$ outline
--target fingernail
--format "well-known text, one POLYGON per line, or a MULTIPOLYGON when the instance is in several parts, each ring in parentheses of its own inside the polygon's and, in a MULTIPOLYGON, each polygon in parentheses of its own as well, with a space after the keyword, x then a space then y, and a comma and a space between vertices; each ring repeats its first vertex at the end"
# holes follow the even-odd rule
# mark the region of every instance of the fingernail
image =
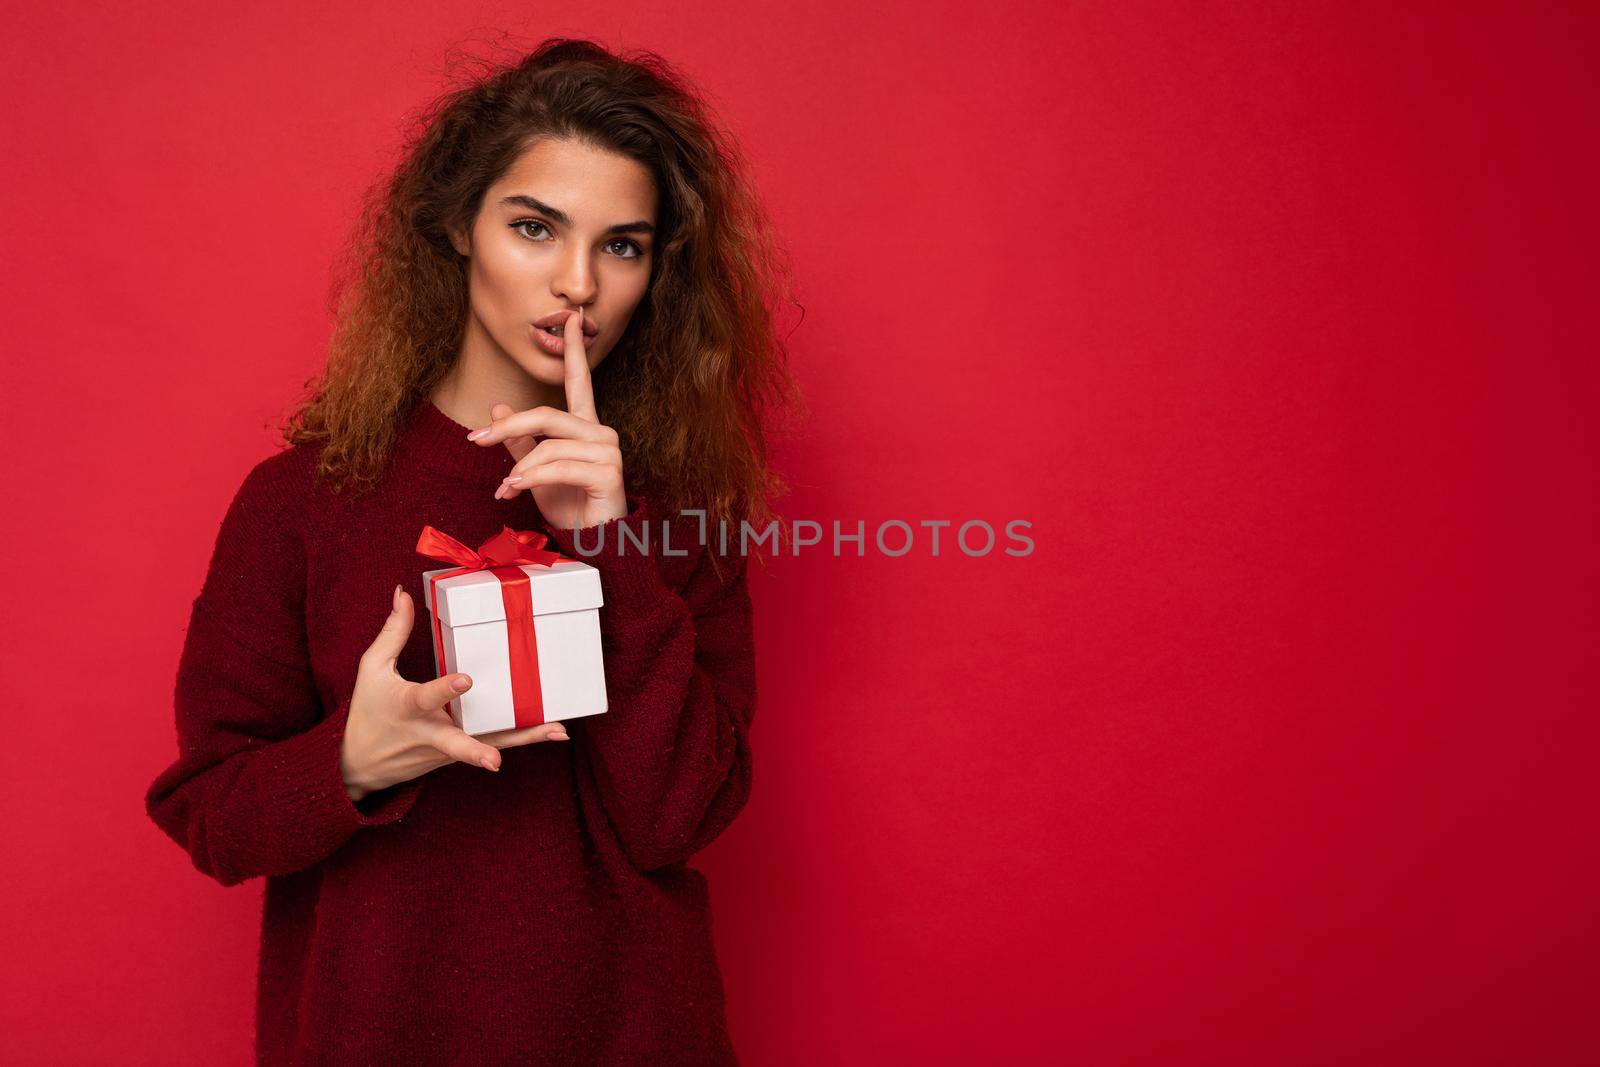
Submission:
POLYGON ((474 441, 484 436, 489 432, 489 428, 481 428, 470 432, 467 436, 468 441, 474 441))
POLYGON ((552 733, 550 736, 555 739, 562 740, 568 740, 569 736, 567 733, 562 732, 558 733, 552 733))
POLYGON ((516 485, 522 481, 522 475, 513 475, 507 477, 503 480, 505 485, 516 485))
POLYGON ((464 677, 457 677, 451 681, 451 687, 458 692, 466 692, 471 686, 471 679, 464 677))
POLYGON ((392 607, 397 611, 400 605, 400 597, 401 585, 397 584, 392 595, 392 607))
POLYGON ((480 757, 479 763, 485 769, 491 771, 498 771, 498 767, 494 764, 489 756, 480 757))

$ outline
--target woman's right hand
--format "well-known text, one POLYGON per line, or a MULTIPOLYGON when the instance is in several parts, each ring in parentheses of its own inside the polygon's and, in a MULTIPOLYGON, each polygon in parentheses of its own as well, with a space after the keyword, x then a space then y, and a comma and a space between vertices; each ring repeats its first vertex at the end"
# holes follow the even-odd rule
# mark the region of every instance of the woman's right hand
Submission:
POLYGON ((350 704, 341 750, 341 771, 352 801, 457 761, 473 763, 495 772, 501 767, 500 749, 551 739, 568 740, 562 721, 471 736, 455 725, 446 707, 451 699, 470 688, 471 679, 463 674, 450 674, 426 683, 407 682, 397 671, 396 662, 411 633, 414 613, 412 598, 397 585, 392 610, 375 641, 362 656, 350 704))

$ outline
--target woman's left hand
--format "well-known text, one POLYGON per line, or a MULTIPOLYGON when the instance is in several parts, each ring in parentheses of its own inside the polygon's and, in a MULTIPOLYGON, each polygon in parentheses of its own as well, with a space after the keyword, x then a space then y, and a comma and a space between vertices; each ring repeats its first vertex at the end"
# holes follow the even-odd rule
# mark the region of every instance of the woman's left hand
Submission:
POLYGON ((497 403, 490 408, 492 422, 474 442, 486 448, 501 442, 519 460, 495 494, 495 499, 509 499, 527 488, 548 526, 565 529, 588 528, 628 513, 618 433, 598 421, 579 314, 569 315, 564 327, 564 348, 566 411, 546 405, 516 412, 509 404, 497 403))

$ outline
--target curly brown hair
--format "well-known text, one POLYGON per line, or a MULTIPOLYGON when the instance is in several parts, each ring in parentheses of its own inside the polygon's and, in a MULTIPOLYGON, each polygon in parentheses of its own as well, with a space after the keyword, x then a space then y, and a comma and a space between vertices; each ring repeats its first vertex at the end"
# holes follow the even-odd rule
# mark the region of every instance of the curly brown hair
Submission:
POLYGON ((615 349, 593 370, 598 417, 621 436, 630 488, 643 488, 669 509, 705 508, 709 522, 747 520, 759 528, 773 518, 772 503, 788 487, 769 465, 770 434, 779 414, 803 409, 775 323, 780 301, 793 305, 791 276, 732 137, 719 127, 688 80, 650 50, 614 54, 593 41, 556 37, 511 63, 494 62, 420 111, 394 172, 371 187, 336 271, 329 301, 335 323, 326 364, 281 429, 290 445, 323 443, 317 472, 338 491, 371 489, 384 470, 403 419, 428 398, 458 357, 468 314, 468 263, 449 243, 451 227, 471 228, 486 190, 531 144, 545 137, 570 138, 627 156, 649 169, 661 196, 659 253, 650 285, 615 349))

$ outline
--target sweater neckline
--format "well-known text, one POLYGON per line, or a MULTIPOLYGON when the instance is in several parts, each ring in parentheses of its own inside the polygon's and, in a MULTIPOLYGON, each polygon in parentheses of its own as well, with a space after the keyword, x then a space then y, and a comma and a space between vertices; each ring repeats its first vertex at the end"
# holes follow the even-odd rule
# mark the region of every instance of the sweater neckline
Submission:
POLYGON ((420 402, 407 418, 396 445, 396 454, 406 462, 452 480, 480 485, 504 479, 517 460, 502 444, 482 445, 467 440, 466 436, 472 428, 459 423, 443 412, 430 398, 420 402))

